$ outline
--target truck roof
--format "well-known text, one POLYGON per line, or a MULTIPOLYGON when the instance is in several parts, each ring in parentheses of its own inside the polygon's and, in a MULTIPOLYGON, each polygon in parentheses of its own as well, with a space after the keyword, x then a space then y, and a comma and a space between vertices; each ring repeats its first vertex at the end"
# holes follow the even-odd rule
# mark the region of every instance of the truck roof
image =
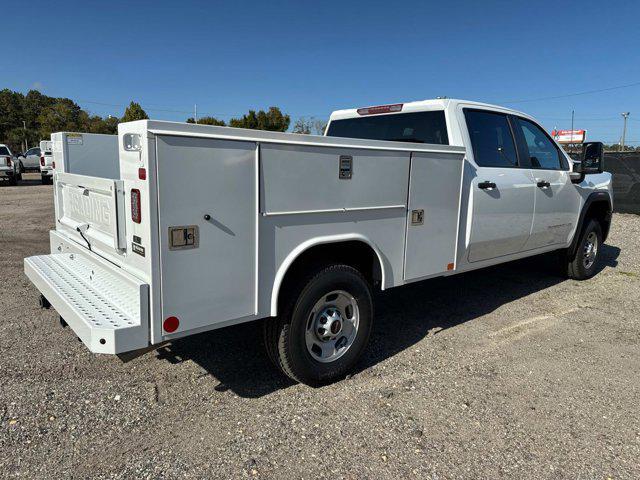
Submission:
MULTIPOLYGON (((430 99, 408 102, 400 102, 390 105, 402 105, 401 111, 379 112, 388 114, 438 110, 455 109, 458 104, 470 105, 485 108, 496 109, 502 111, 512 113, 520 116, 531 117, 522 112, 496 105, 468 100, 444 98, 430 99)), ((332 120, 361 117, 363 115, 357 111, 365 108, 375 108, 377 107, 365 107, 337 110, 331 113, 330 117, 330 121, 332 120)), ((382 105, 379 107, 385 107, 389 105, 382 105)))

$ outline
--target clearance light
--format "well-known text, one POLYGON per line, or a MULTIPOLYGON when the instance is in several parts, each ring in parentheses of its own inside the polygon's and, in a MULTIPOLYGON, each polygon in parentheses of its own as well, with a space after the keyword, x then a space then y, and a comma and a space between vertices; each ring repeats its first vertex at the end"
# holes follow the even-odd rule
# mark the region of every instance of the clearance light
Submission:
POLYGON ((141 199, 140 190, 136 189, 131 189, 131 213, 132 221, 136 223, 141 223, 141 199))
POLYGON ((357 113, 360 115, 368 115, 399 112, 402 111, 403 104, 394 104, 388 105, 375 106, 357 109, 357 113))
POLYGON ((173 316, 166 318, 163 323, 163 327, 164 331, 168 333, 172 333, 176 331, 178 329, 179 325, 179 320, 176 316, 173 316))
POLYGON ((138 176, 140 180, 146 180, 147 177, 145 168, 139 168, 138 171, 138 176))

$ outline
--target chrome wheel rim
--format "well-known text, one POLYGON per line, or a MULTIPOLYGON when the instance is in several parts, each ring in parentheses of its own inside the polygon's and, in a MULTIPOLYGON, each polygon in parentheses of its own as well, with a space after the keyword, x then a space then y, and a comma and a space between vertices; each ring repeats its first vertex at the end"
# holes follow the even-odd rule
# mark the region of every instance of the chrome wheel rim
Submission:
POLYGON ((357 302, 351 293, 341 290, 336 290, 323 295, 315 304, 308 317, 305 334, 307 350, 314 360, 324 363, 329 363, 335 361, 344 355, 353 344, 357 336, 359 324, 359 311, 357 302))
POLYGON ((598 240, 597 236, 595 232, 590 232, 587 236, 584 246, 583 253, 583 264, 586 270, 592 267, 596 261, 598 249, 598 240))

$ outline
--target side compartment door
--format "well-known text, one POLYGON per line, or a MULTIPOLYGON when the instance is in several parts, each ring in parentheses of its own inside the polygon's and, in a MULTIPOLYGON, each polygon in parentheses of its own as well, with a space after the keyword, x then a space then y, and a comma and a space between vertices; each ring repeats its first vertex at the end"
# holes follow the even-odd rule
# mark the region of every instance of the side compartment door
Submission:
POLYGON ((470 183, 469 202, 471 210, 471 220, 468 247, 470 262, 481 261, 515 253, 522 251, 529 237, 533 220, 535 187, 527 168, 522 168, 508 117, 504 113, 464 108, 464 113, 473 154, 475 173, 470 183))
POLYGON ((157 137, 157 152, 162 318, 176 317, 180 320, 179 332, 203 327, 254 314, 256 310, 256 276, 257 172, 256 143, 247 142, 161 135, 157 137))
POLYGON ((460 206, 461 177, 464 158, 464 154, 420 153, 412 153, 411 161, 404 275, 405 280, 411 280, 444 272, 453 269, 455 262, 460 206))
POLYGON ((568 165, 562 153, 543 129, 528 119, 517 117, 512 117, 516 130, 516 134, 530 165, 530 174, 535 186, 535 205, 534 218, 530 237, 526 244, 525 249, 533 249, 553 245, 567 244, 570 240, 570 236, 577 221, 581 202, 580 196, 569 176, 568 165))

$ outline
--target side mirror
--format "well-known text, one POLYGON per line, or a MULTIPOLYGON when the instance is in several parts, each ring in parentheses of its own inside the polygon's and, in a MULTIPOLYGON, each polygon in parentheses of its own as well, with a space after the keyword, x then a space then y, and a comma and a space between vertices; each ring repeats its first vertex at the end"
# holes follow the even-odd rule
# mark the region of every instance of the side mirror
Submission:
POLYGON ((580 166, 579 172, 583 174, 594 174, 603 172, 604 147, 602 142, 588 142, 583 144, 583 147, 580 166))

